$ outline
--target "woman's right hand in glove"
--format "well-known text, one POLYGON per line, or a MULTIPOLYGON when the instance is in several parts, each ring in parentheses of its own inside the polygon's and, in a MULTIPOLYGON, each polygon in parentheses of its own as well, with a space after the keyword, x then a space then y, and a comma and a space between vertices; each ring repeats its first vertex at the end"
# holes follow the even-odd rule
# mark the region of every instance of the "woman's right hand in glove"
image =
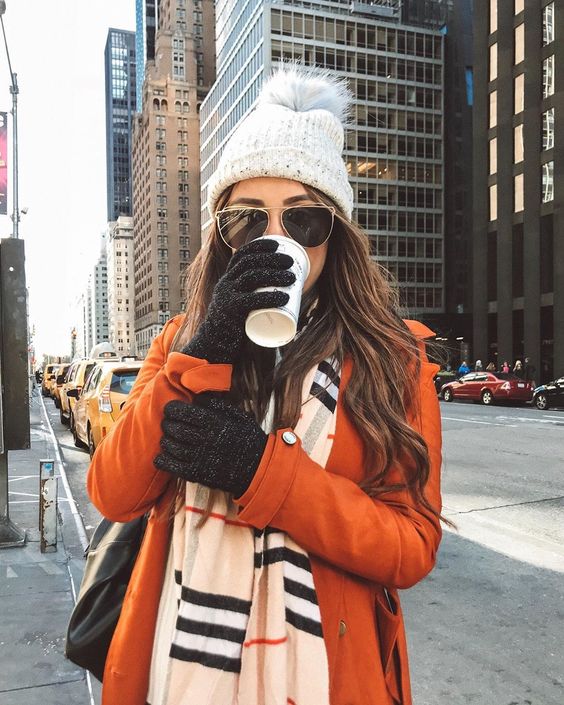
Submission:
POLYGON ((234 253, 224 274, 215 286, 206 316, 193 338, 183 349, 183 353, 214 363, 234 364, 240 354, 245 334, 245 321, 250 312, 257 309, 281 307, 289 301, 288 292, 278 291, 266 291, 256 292, 257 288, 270 286, 285 287, 295 282, 295 274, 289 270, 293 263, 293 257, 283 253, 277 253, 278 244, 275 239, 265 238, 251 241, 240 248, 234 253))

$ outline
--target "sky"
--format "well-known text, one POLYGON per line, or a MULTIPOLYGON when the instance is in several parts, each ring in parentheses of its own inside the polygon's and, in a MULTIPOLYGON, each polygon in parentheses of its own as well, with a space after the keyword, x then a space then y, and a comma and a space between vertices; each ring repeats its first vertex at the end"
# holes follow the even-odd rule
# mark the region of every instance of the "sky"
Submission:
MULTIPOLYGON (((30 328, 35 328, 36 359, 41 362, 42 354, 70 355, 70 331, 77 322, 76 298, 84 288, 100 247, 100 235, 107 227, 105 125, 104 51, 108 28, 135 30, 135 0, 6 0, 4 23, 12 67, 18 78, 19 207, 29 209, 21 216, 20 237, 25 240, 26 272, 29 297, 30 328)), ((10 237, 12 230, 12 121, 8 115, 8 216, 0 215, 0 238, 10 237)), ((10 78, 5 49, 0 37, 0 111, 11 112, 10 78)))

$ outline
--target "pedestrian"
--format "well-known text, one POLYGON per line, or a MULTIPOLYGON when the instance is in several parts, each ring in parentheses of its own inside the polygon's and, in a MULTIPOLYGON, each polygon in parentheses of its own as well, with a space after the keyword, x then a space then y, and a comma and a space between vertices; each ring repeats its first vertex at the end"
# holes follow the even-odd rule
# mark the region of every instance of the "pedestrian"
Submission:
POLYGON ((516 361, 513 368, 513 374, 522 379, 524 378, 524 369, 521 360, 516 360, 516 361))
POLYGON ((469 373, 470 369, 465 360, 464 359, 458 369, 458 372, 459 376, 462 376, 469 373))
POLYGON ((476 359, 474 370, 477 372, 483 371, 483 365, 481 360, 479 358, 477 361, 476 359))
POLYGON ((169 321, 153 342, 120 419, 98 446, 88 473, 88 489, 95 506, 111 520, 125 522, 150 511, 148 525, 106 661, 102 700, 105 705, 243 704, 348 705, 352 703, 411 703, 405 634, 397 590, 413 586, 433 568, 440 537, 441 422, 433 379, 439 367, 427 360, 424 339, 434 334, 422 323, 400 320, 396 296, 371 259, 367 234, 351 221, 353 196, 342 157, 345 115, 351 98, 344 84, 330 74, 290 64, 279 69, 263 88, 256 107, 231 135, 209 185, 207 206, 214 217, 208 237, 188 272, 187 311, 169 321), (297 336, 277 349, 258 346, 245 336, 245 320, 252 310, 284 306, 296 269, 293 258, 276 250, 278 242, 264 234, 291 238, 305 248, 312 267, 305 283, 297 336))
POLYGON ((504 373, 508 373, 510 372, 510 368, 508 362, 505 360, 502 366, 502 370, 500 370, 504 373))
POLYGON ((536 369, 527 355, 524 360, 524 379, 528 382, 534 387, 536 386, 535 381, 535 373, 536 369))
POLYGON ((494 372, 496 371, 496 367, 494 363, 492 362, 491 362, 487 365, 486 370, 486 371, 490 372, 494 372))

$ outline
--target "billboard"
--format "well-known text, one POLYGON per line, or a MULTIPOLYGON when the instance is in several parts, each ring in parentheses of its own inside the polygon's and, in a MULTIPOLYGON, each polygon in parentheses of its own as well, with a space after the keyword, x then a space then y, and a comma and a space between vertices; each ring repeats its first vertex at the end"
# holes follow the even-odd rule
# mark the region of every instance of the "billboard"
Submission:
POLYGON ((7 112, 0 112, 0 214, 7 215, 7 201, 8 181, 7 172, 8 150, 7 125, 7 112))

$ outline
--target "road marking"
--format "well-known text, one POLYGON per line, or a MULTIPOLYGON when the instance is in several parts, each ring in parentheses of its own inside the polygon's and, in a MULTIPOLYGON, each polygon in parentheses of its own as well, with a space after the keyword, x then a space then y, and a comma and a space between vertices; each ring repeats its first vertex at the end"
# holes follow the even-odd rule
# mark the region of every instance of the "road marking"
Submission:
POLYGON ((466 419, 458 417, 450 417, 442 416, 442 419, 446 420, 461 421, 461 422, 474 423, 488 425, 501 426, 506 427, 517 427, 517 424, 507 424, 503 423, 503 424, 493 422, 474 420, 470 419, 466 419))
POLYGON ((48 562, 46 561, 38 563, 38 566, 46 573, 52 575, 57 575, 65 572, 54 563, 48 562))
POLYGON ((9 566, 7 566, 6 577, 9 579, 18 577, 17 573, 9 566))

